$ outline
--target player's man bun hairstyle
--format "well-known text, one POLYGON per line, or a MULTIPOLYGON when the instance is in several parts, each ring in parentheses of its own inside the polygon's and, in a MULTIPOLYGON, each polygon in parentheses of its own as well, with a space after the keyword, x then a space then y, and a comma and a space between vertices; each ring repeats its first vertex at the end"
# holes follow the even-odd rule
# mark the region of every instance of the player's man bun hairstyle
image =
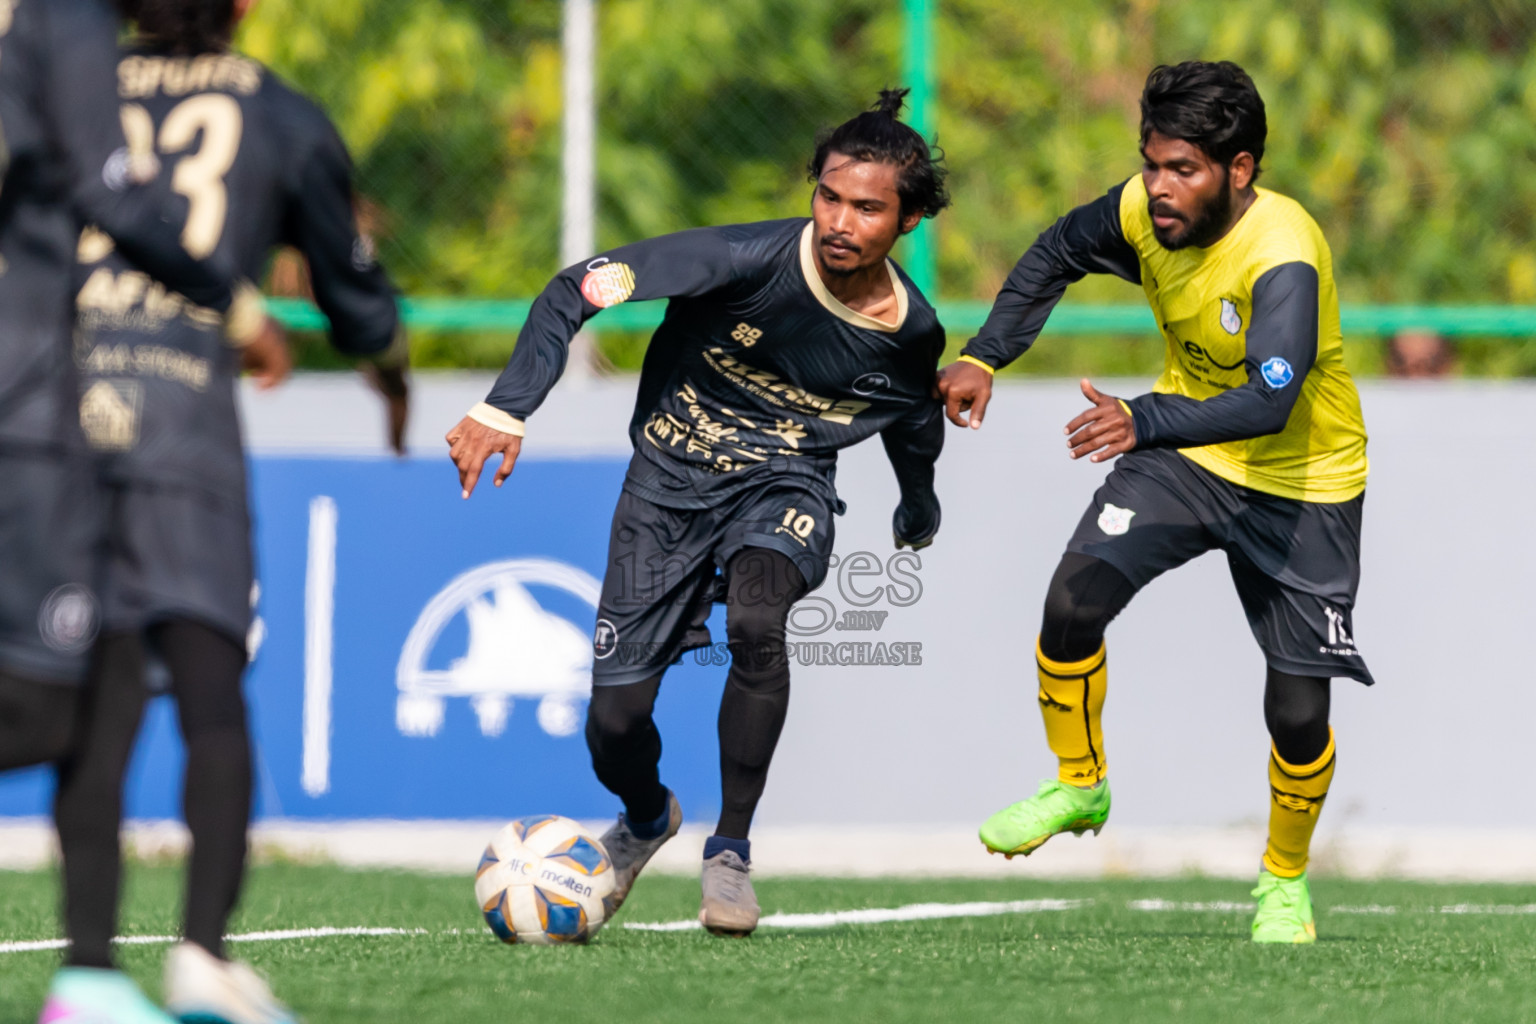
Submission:
POLYGON ((1257 179, 1265 147, 1267 128, 1265 106, 1250 76, 1233 62, 1188 61, 1173 66, 1160 65, 1149 73, 1141 99, 1141 142, 1144 147, 1153 131, 1165 136, 1183 140, 1199 147, 1213 160, 1227 167, 1240 152, 1252 154, 1257 179))
POLYGON ((950 205, 951 200, 945 184, 947 173, 942 149, 930 148, 921 135, 898 118, 910 89, 882 89, 876 106, 834 128, 818 133, 814 154, 806 167, 812 183, 819 181, 829 153, 836 152, 861 162, 891 163, 899 169, 897 189, 903 217, 919 210, 924 217, 933 217, 950 205))
POLYGON ((222 52, 228 48, 234 24, 235 0, 118 0, 118 7, 124 18, 135 23, 138 34, 144 42, 179 56, 193 56, 206 53, 222 52))

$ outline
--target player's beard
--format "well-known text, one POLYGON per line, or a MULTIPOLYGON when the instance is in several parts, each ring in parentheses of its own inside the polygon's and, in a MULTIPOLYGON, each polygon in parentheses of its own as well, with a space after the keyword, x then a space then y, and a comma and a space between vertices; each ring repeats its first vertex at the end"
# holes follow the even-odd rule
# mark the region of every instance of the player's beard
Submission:
MULTIPOLYGON (((1166 250, 1175 251, 1189 247, 1205 248, 1219 240, 1229 226, 1234 203, 1232 194, 1224 175, 1222 184, 1214 197, 1202 206, 1194 219, 1187 222, 1183 229, 1167 235, 1153 223, 1154 236, 1166 250)), ((1160 207, 1155 203, 1149 203, 1149 212, 1169 216, 1180 216, 1174 211, 1160 207)))
POLYGON ((826 260, 822 244, 829 238, 835 236, 827 235, 817 240, 816 249, 816 258, 820 267, 828 276, 842 278, 851 277, 868 268, 862 261, 863 249, 854 245, 850 240, 838 239, 842 244, 846 245, 859 261, 851 266, 834 266, 826 260))

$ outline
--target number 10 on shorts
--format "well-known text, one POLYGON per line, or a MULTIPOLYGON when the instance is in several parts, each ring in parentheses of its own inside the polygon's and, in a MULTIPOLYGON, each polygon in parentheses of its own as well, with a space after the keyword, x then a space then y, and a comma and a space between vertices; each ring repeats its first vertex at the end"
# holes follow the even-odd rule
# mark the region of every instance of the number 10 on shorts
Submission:
POLYGON ((814 530, 816 523, 814 517, 808 514, 801 514, 797 508, 789 507, 785 512, 781 524, 775 529, 775 533, 785 533, 793 537, 803 545, 814 530))

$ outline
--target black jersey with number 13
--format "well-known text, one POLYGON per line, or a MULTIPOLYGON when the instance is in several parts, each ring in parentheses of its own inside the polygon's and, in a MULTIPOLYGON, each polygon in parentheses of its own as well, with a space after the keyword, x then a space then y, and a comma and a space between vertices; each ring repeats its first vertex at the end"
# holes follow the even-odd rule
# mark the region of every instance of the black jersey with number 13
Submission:
POLYGON ((226 309, 231 301, 229 272, 191 257, 175 241, 173 201, 160 183, 136 185, 112 91, 119 19, 109 0, 0 0, 0 455, 26 451, 52 453, 80 448, 74 419, 75 379, 68 355, 74 316, 69 298, 70 270, 82 221, 98 223, 149 272, 206 305, 226 309))
MULTIPOLYGON (((317 106, 282 83, 258 62, 231 52, 180 58, 132 48, 123 53, 117 76, 124 128, 131 146, 155 150, 185 215, 180 241, 191 255, 228 267, 235 276, 259 280, 274 247, 292 244, 308 259, 317 303, 330 320, 332 341, 341 351, 359 355, 383 352, 396 336, 397 312, 393 289, 356 224, 350 157, 329 119, 317 106)), ((243 499, 244 470, 233 386, 239 363, 209 313, 154 284, 99 235, 88 233, 81 244, 77 299, 81 329, 77 353, 82 379, 81 420, 92 446, 110 453, 110 474, 133 480, 157 480, 243 499)))

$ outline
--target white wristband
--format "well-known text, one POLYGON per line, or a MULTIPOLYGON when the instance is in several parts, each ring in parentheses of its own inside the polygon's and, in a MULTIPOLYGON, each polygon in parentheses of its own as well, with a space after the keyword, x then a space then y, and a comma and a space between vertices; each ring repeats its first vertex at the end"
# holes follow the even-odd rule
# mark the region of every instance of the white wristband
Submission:
POLYGON ((497 431, 519 437, 525 436, 525 428, 524 421, 516 418, 502 410, 481 401, 467 412, 468 418, 497 431))
POLYGON ((264 303, 260 293, 249 281, 242 280, 233 287, 233 300, 224 318, 226 343, 234 348, 244 348, 252 343, 261 335, 267 320, 264 303))

